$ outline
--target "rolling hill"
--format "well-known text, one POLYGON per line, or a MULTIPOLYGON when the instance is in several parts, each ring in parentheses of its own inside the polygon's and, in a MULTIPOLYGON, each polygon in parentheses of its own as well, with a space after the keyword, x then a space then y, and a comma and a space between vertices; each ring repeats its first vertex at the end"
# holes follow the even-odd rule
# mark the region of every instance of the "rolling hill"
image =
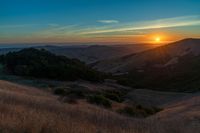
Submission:
POLYGON ((99 70, 106 72, 116 73, 120 73, 127 72, 133 69, 135 69, 142 70, 146 65, 150 65, 156 67, 163 67, 172 65, 178 63, 178 60, 183 57, 193 56, 195 57, 199 55, 200 55, 200 39, 185 39, 156 48, 144 51, 139 53, 135 53, 125 56, 118 58, 100 61, 96 63, 95 62, 94 68, 96 68, 99 70))
POLYGON ((10 74, 29 77, 42 78, 60 80, 76 80, 80 79, 94 81, 100 81, 102 75, 98 72, 89 67, 82 62, 77 59, 70 59, 64 56, 59 56, 52 53, 44 49, 27 48, 19 51, 14 52, 10 52, 4 55, 0 55, 0 62, 4 67, 3 66, 4 71, 6 74, 10 74))
POLYGON ((124 44, 120 44, 118 45, 97 45, 81 47, 65 47, 63 46, 55 48, 53 47, 43 47, 47 50, 51 52, 59 55, 63 55, 70 58, 75 58, 79 59, 84 62, 88 64, 93 63, 100 60, 115 58, 131 54, 131 53, 135 53, 139 52, 156 47, 157 46, 152 46, 148 44, 124 44))
MULTIPOLYGON (((41 44, 38 46, 38 44, 36 44, 34 45, 36 46, 32 45, 29 46, 35 48, 40 49, 44 49, 49 51, 57 55, 60 55, 65 56, 71 59, 74 58, 78 59, 88 64, 93 63, 100 60, 109 59, 123 56, 128 55, 132 53, 136 53, 139 52, 156 47, 156 45, 154 46, 152 46, 148 44, 129 44, 109 45, 80 45, 80 44, 76 46, 68 46, 64 44, 63 43, 61 47, 58 43, 58 47, 56 44, 47 45, 41 44)), ((6 54, 9 52, 18 51, 24 48, 27 48, 28 46, 24 47, 8 48, 1 48, 0 51, 0 55, 2 54, 6 54)))
POLYGON ((163 46, 136 54, 133 54, 119 58, 117 58, 110 60, 106 60, 98 62, 92 65, 96 68, 101 71, 113 73, 113 75, 117 76, 118 81, 122 84, 127 85, 138 88, 145 88, 162 90, 175 91, 198 91, 200 84, 200 69, 199 71, 200 63, 200 39, 186 39, 176 42, 163 46))

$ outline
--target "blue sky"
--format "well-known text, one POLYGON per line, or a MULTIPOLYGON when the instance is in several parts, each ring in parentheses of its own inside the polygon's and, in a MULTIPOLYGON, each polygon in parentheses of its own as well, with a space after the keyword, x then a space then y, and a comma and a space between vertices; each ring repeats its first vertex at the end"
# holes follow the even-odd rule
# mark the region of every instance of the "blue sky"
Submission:
POLYGON ((158 34, 163 34, 160 36, 170 36, 167 38, 178 39, 186 37, 200 37, 200 1, 196 0, 0 0, 0 43, 13 42, 71 42, 75 41, 80 42, 91 42, 116 41, 145 42, 151 35, 158 34))

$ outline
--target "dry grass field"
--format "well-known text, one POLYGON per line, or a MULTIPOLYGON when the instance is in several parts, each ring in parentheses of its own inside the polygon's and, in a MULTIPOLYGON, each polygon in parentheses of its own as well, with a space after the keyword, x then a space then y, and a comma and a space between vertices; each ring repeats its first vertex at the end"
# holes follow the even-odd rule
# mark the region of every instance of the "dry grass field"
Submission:
POLYGON ((87 102, 80 101, 76 104, 69 104, 60 102, 57 97, 46 91, 32 87, 17 84, 6 81, 0 80, 0 132, 3 133, 200 133, 200 99, 199 95, 189 98, 173 104, 166 105, 166 109, 151 117, 143 119, 129 118, 116 113, 108 109, 104 109, 100 107, 86 103, 87 102))

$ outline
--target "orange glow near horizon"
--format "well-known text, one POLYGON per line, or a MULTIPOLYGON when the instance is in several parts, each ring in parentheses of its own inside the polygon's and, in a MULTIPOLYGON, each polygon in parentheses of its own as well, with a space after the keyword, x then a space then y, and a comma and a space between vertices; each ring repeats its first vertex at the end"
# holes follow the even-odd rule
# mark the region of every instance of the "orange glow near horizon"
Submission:
POLYGON ((161 31, 163 32, 158 31, 160 32, 153 32, 149 34, 141 35, 137 36, 133 35, 120 35, 110 36, 94 37, 76 36, 68 38, 62 37, 53 37, 45 38, 37 36, 28 38, 29 37, 25 38, 20 37, 12 39, 2 39, 2 42, 11 43, 53 43, 92 43, 105 44, 103 43, 112 44, 121 44, 119 43, 126 44, 124 43, 132 44, 145 43, 149 44, 153 46, 160 46, 169 43, 186 38, 186 37, 181 35, 172 33, 171 32, 167 32, 161 31), (37 42, 34 41, 37 40, 37 42))
POLYGON ((162 42, 161 41, 161 37, 159 36, 155 38, 155 42, 158 43, 162 42))
POLYGON ((170 39, 173 39, 168 37, 170 36, 168 34, 158 33, 156 34, 152 34, 147 36, 147 40, 149 40, 149 43, 153 44, 160 45, 170 42, 170 39))

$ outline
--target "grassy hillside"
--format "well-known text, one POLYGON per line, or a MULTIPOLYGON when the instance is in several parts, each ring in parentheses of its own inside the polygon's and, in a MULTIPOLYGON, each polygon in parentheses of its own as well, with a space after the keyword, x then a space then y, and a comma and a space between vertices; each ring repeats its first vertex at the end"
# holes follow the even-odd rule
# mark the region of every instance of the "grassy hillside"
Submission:
MULTIPOLYGON (((165 109, 158 114, 159 118, 157 120, 157 115, 146 119, 141 119, 129 118, 119 114, 103 108, 81 101, 77 104, 72 104, 64 103, 59 101, 57 96, 53 95, 48 92, 40 90, 36 88, 15 84, 5 81, 0 80, 0 85, 0 131, 3 133, 57 133, 126 133, 167 133, 171 132, 176 133, 197 133, 200 131, 199 126, 197 121, 200 113, 191 114, 185 115, 184 119, 176 119, 176 114, 168 117, 168 119, 161 119, 168 115, 167 110, 171 110, 169 114, 172 114, 174 108, 178 108, 180 104, 175 105, 165 109), (190 117, 190 124, 186 124, 188 120, 190 117), (191 125, 198 124, 195 126, 191 125), (170 118, 175 118, 171 120, 170 118)), ((198 108, 199 101, 196 96, 196 102, 193 102, 188 101, 187 107, 192 103, 193 103, 193 110, 198 108)), ((187 110, 181 115, 187 114, 187 110)), ((190 110, 191 108, 186 108, 190 110)))
MULTIPOLYGON (((125 119, 113 113, 93 106, 81 104, 75 106, 67 104, 61 103, 57 100, 57 97, 45 92, 38 90, 35 88, 27 87, 10 83, 11 82, 7 82, 1 81, 0 83, 1 89, 0 93, 1 97, 0 114, 0 128, 1 132, 18 133, 18 132, 23 133, 21 132, 44 133, 78 133, 76 132, 85 133, 93 133, 99 130, 107 128, 107 132, 116 132, 116 129, 112 127, 113 131, 110 130, 109 127, 111 128, 113 124, 117 125, 117 130, 124 131, 123 127, 119 127, 121 123, 127 123, 132 120, 125 119)), ((128 128, 131 125, 123 125, 128 128)))

